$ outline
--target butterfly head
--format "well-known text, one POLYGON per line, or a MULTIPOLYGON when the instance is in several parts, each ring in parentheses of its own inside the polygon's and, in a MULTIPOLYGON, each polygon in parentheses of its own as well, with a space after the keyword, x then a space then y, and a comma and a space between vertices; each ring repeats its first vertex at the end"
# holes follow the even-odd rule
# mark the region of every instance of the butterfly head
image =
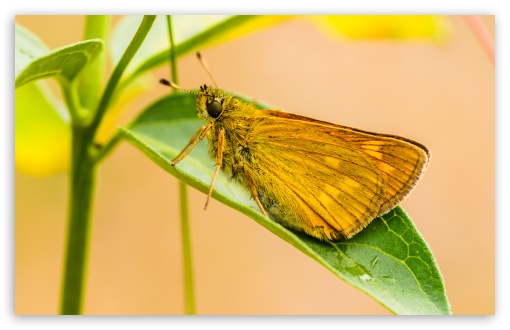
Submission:
POLYGON ((215 87, 205 85, 201 86, 196 99, 196 105, 198 116, 203 120, 207 122, 215 121, 220 118, 228 104, 229 98, 224 91, 215 87))

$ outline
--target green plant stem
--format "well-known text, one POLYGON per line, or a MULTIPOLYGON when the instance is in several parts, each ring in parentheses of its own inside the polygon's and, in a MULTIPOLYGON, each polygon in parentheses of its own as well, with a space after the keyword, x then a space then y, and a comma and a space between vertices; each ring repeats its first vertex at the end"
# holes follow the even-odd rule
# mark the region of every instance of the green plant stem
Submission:
POLYGON ((189 222, 189 211, 187 185, 183 181, 179 181, 180 204, 181 218, 181 227, 183 251, 184 280, 185 292, 185 314, 190 315, 195 315, 195 301, 192 258, 191 245, 189 222))
POLYGON ((94 161, 90 156, 88 152, 88 147, 92 138, 83 127, 78 126, 74 126, 72 130, 72 161, 70 175, 69 179, 70 185, 69 189, 70 193, 69 197, 66 252, 64 270, 64 275, 60 310, 61 314, 80 314, 82 310, 85 272, 89 237, 90 220, 92 211, 92 205, 96 167, 94 161))
MULTIPOLYGON (((179 181, 180 208, 181 214, 181 230, 182 238, 183 260, 184 283, 185 291, 185 314, 190 315, 195 315, 195 310, 194 288, 192 259, 191 244, 191 239, 189 225, 189 208, 187 186, 183 181, 179 181)), ((170 59, 172 81, 178 83, 175 47, 173 39, 172 20, 171 16, 167 16, 168 30, 170 49, 169 55, 170 59)), ((178 91, 173 88, 173 92, 175 93, 178 91)))
MULTIPOLYGON (((103 79, 105 71, 107 54, 104 51, 100 56, 90 64, 80 77, 79 82, 79 90, 80 100, 82 100, 82 105, 90 111, 96 108, 100 98, 103 84, 103 79)), ((107 15, 87 15, 85 18, 85 25, 83 39, 84 40, 99 38, 108 44, 109 34, 109 29, 111 20, 111 16, 107 15)))
POLYGON ((113 149, 121 140, 122 137, 119 130, 117 130, 113 136, 104 145, 94 146, 94 152, 95 150, 94 157, 96 163, 100 163, 113 149))
POLYGON ((88 131, 95 132, 108 108, 109 103, 113 96, 118 83, 127 66, 138 50, 153 24, 156 16, 152 15, 150 16, 144 16, 139 28, 114 70, 108 82, 105 90, 101 99, 93 120, 88 131))
MULTIPOLYGON (((171 69, 171 73, 172 81, 176 83, 178 83, 178 78, 176 60, 175 44, 174 43, 173 34, 172 17, 168 14, 167 19, 168 30, 170 49, 169 54, 171 69)), ((173 92, 177 92, 179 90, 173 89, 173 92)))
POLYGON ((87 118, 85 113, 83 111, 81 106, 79 97, 78 92, 77 84, 75 80, 71 81, 64 79, 60 79, 60 84, 62 91, 64 97, 70 114, 72 122, 77 126, 85 126, 87 118))
MULTIPOLYGON (((90 111, 83 115, 81 111, 76 79, 70 82, 62 79, 61 83, 67 104, 72 114, 72 146, 71 167, 69 181, 69 204, 65 259, 62 288, 60 312, 64 314, 80 314, 82 309, 89 235, 90 222, 94 189, 95 175, 97 164, 102 157, 98 157, 101 153, 94 144, 94 137, 103 117, 107 110, 114 91, 125 69, 141 45, 157 16, 145 16, 140 26, 109 80, 96 111, 90 111)), ((109 148, 105 153, 119 140, 115 138, 108 144, 109 148)), ((97 76, 94 83, 98 83, 97 76)))

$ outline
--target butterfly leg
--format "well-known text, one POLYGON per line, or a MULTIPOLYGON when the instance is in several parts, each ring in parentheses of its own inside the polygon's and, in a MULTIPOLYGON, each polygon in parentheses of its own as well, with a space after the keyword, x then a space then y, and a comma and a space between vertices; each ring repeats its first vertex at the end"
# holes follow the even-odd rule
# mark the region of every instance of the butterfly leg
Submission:
POLYGON ((251 171, 248 165, 247 164, 243 164, 243 169, 247 179, 250 189, 254 199, 259 207, 264 216, 268 217, 268 216, 261 203, 259 199, 258 194, 256 190, 251 177, 251 171))
POLYGON ((193 135, 188 143, 178 155, 172 160, 171 165, 173 166, 177 164, 188 155, 191 151, 196 145, 199 142, 204 138, 208 130, 212 127, 212 123, 206 126, 201 126, 193 135))
POLYGON ((222 162, 224 146, 224 142, 225 132, 223 128, 221 128, 218 135, 218 145, 217 154, 216 169, 213 176, 204 208, 204 210, 206 209, 212 194, 214 183, 216 179, 218 173, 222 166, 222 162))

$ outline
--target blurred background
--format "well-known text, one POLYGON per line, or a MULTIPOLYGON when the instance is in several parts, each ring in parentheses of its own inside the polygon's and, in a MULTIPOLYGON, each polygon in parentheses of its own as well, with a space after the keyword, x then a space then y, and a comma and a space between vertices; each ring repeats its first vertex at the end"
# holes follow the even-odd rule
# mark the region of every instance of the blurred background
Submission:
MULTIPOLYGON (((440 42, 421 40, 360 40, 335 38, 304 19, 293 19, 235 40, 202 50, 220 87, 250 96, 259 101, 273 104, 286 111, 361 129, 404 136, 425 144, 432 152, 431 164, 420 183, 402 204, 429 245, 444 277, 448 297, 454 314, 494 314, 495 281, 494 152, 495 88, 494 67, 464 19, 459 16, 447 16, 446 20, 449 36, 440 42)), ((122 142, 99 167, 92 224, 84 309, 84 314, 183 314, 184 304, 177 180, 166 173, 130 144, 122 142)), ((382 315, 390 313, 363 293, 346 284, 320 265, 245 216, 213 200, 204 212, 205 195, 189 188, 197 314, 329 314, 382 315)), ((17 314, 58 314, 66 227, 67 193, 67 175, 33 176, 16 170, 15 193, 15 310, 17 314)), ((16 16, 16 22, 34 32, 52 49, 82 40, 83 16, 16 16)), ((178 61, 180 86, 194 88, 210 80, 192 53, 178 61)), ((155 83, 152 89, 125 105, 118 123, 125 124, 144 107, 170 91, 155 83)), ((156 81, 169 75, 169 68, 163 67, 149 74, 156 81)), ((483 16, 482 20, 493 36, 495 23, 493 16, 483 16)))

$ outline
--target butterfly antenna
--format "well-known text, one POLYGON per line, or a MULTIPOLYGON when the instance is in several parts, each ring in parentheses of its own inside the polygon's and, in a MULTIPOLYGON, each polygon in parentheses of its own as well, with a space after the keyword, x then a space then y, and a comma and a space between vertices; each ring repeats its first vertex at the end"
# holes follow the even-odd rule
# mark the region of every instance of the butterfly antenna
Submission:
POLYGON ((208 66, 205 60, 202 56, 200 52, 197 52, 196 55, 197 57, 204 69, 207 73, 211 79, 214 84, 217 89, 218 87, 218 86, 212 75, 208 66))
POLYGON ((171 87, 175 89, 181 90, 181 91, 189 93, 196 95, 198 95, 198 93, 192 91, 187 89, 185 89, 181 87, 173 82, 166 79, 162 78, 159 82, 164 85, 171 87))

